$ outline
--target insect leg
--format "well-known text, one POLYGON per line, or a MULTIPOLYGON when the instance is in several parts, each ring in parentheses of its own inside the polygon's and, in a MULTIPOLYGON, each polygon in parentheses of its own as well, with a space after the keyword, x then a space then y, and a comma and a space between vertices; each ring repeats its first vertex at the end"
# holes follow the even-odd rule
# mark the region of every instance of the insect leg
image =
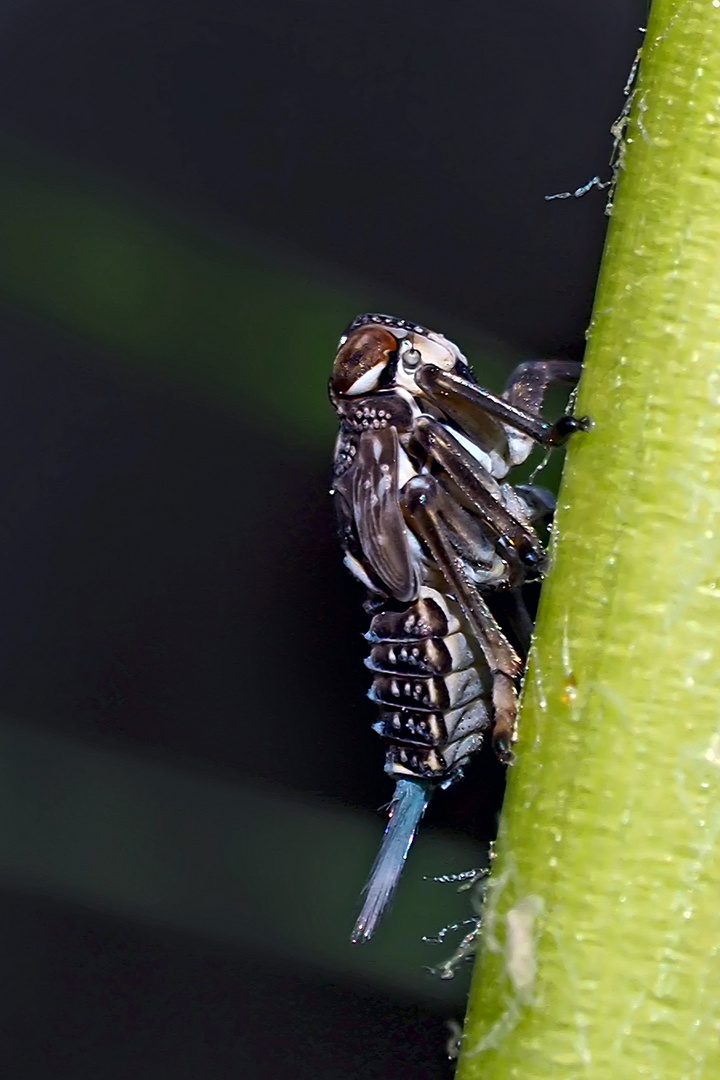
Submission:
POLYGON ((424 474, 408 481, 401 493, 401 505, 411 528, 428 547, 470 624, 492 675, 494 716, 493 744, 501 760, 511 760, 510 747, 515 738, 517 703, 516 681, 522 672, 522 660, 503 633, 470 575, 464 561, 453 546, 451 532, 443 518, 453 512, 453 503, 434 478, 424 474))
POLYGON ((420 416, 413 430, 414 441, 441 467, 456 487, 464 504, 479 513, 497 538, 502 540, 503 554, 513 552, 526 570, 540 571, 546 557, 532 528, 512 514, 503 501, 499 484, 442 424, 426 416, 420 416))
POLYGON ((552 492, 546 489, 532 485, 525 485, 517 484, 513 489, 522 499, 524 505, 527 509, 528 515, 531 522, 539 520, 550 520, 556 508, 556 499, 552 492))
POLYGON ((563 360, 531 360, 520 363, 510 375, 503 394, 503 399, 522 411, 533 414, 539 414, 543 404, 545 394, 550 386, 564 384, 572 388, 577 384, 581 371, 581 364, 575 361, 563 360))
MULTIPOLYGON (((541 399, 550 382, 567 381, 567 376, 560 380, 556 374, 543 374, 537 382, 542 385, 542 392, 538 394, 532 376, 523 373, 516 388, 511 377, 510 397, 500 398, 466 379, 428 364, 416 374, 416 381, 431 400, 435 400, 440 408, 472 436, 473 432, 473 411, 480 411, 486 413, 541 445, 550 447, 562 445, 574 431, 589 430, 589 418, 562 417, 554 425, 523 406, 524 395, 537 396, 541 399), (514 396, 520 400, 520 404, 515 403, 514 396)), ((567 371, 568 363, 563 361, 539 361, 541 365, 562 365, 567 371)), ((572 365, 577 372, 578 365, 572 365)), ((575 375, 572 381, 578 381, 575 375)))
MULTIPOLYGON (((567 360, 531 360, 519 364, 511 374, 502 397, 516 408, 530 414, 539 414, 547 391, 552 386, 563 384, 571 388, 576 386, 581 372, 581 363, 567 360)), ((552 427, 552 434, 547 445, 562 445, 575 431, 588 431, 591 423, 588 417, 577 418, 570 415, 563 415, 552 427)))
POLYGON ((493 696, 494 723, 492 737, 493 746, 498 757, 502 761, 509 764, 515 759, 511 748, 517 737, 518 690, 515 681, 503 672, 496 670, 493 674, 493 696))

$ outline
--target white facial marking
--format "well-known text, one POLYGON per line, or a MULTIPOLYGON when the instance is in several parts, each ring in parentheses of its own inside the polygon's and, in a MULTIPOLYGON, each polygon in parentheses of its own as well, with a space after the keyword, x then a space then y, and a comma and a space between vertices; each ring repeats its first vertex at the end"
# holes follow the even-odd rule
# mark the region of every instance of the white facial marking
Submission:
POLYGON ((346 392, 347 396, 359 395, 368 393, 376 387, 379 379, 386 366, 386 362, 385 361, 374 366, 357 379, 346 392))

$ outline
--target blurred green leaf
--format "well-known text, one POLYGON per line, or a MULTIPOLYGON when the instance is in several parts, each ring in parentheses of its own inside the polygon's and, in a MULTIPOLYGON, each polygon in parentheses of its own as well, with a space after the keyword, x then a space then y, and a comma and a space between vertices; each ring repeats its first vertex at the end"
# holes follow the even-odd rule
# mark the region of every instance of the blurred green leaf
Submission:
MULTIPOLYGON (((251 411, 261 407, 269 422, 290 425, 290 431, 327 442, 335 423, 326 398, 326 385, 337 339, 348 322, 361 310, 391 310, 398 298, 329 280, 330 272, 273 255, 257 246, 219 243, 195 229, 103 189, 100 184, 73 175, 54 163, 39 164, 8 152, 0 162, 0 293, 9 301, 35 311, 144 368, 220 396, 251 411)), ((432 314, 401 301, 397 312, 432 322, 432 314)), ((463 345, 468 346, 471 335, 463 331, 463 345)))
POLYGON ((2 720, 0 724, 0 876, 9 886, 92 906, 129 919, 224 940, 231 949, 239 946, 290 959, 309 969, 320 969, 339 979, 353 978, 415 1000, 444 1001, 449 1011, 461 1007, 468 986, 465 977, 446 983, 423 970, 446 959, 456 944, 451 936, 440 947, 422 943, 421 938, 471 914, 469 899, 453 885, 433 883, 422 878, 483 865, 486 852, 472 843, 425 830, 416 841, 394 910, 370 945, 352 946, 349 939, 360 891, 381 837, 384 819, 268 788, 243 786, 121 756, 2 720))

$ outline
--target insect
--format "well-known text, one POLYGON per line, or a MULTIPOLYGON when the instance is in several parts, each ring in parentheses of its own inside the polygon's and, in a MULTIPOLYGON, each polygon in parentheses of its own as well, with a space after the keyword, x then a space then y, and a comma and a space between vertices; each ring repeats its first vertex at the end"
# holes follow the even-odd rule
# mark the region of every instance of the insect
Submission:
POLYGON ((547 491, 529 486, 512 486, 504 480, 512 467, 525 461, 534 445, 560 446, 573 432, 590 429, 589 419, 565 415, 552 424, 538 414, 547 388, 555 383, 577 384, 580 365, 567 360, 529 361, 515 369, 501 398, 480 387, 460 350, 442 335, 405 320, 381 314, 364 314, 355 319, 341 338, 328 389, 341 423, 335 449, 332 489, 346 565, 367 590, 370 655, 365 662, 374 677, 369 695, 381 711, 374 729, 386 740, 386 771, 396 782, 383 842, 364 892, 364 902, 351 939, 356 942, 368 941, 392 899, 412 840, 433 791, 458 781, 468 760, 488 734, 501 761, 510 762, 516 733, 518 693, 532 626, 520 589, 526 581, 542 576, 547 557, 533 523, 552 514, 555 500, 547 491))

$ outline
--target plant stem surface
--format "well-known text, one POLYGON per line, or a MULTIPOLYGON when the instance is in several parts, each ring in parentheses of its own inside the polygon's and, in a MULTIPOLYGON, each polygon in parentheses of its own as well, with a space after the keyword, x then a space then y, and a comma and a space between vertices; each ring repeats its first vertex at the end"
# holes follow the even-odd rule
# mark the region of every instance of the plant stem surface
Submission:
POLYGON ((459 1080, 606 1080, 715 1080, 720 1074, 720 191, 720 0, 656 0, 648 27, 590 331, 585 369, 576 411, 594 417, 594 431, 573 437, 556 517, 553 566, 543 594, 525 691, 516 766, 511 770, 458 1073, 459 1080))

